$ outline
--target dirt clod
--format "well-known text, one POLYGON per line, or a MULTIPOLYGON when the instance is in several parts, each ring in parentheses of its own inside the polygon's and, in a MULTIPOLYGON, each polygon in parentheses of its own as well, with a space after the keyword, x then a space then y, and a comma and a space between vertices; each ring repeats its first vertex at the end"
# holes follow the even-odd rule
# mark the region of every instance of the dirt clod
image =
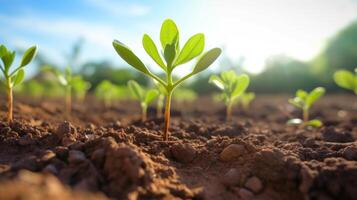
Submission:
POLYGON ((176 160, 182 163, 189 163, 195 158, 196 154, 196 149, 189 144, 184 144, 178 143, 180 144, 174 144, 171 148, 171 152, 173 156, 175 159, 176 160))
POLYGON ((248 189, 255 193, 256 193, 260 192, 263 188, 263 185, 261 180, 257 177, 253 176, 254 177, 250 177, 246 182, 244 186, 248 189))
POLYGON ((231 161, 245 154, 246 152, 246 150, 244 146, 243 145, 235 144, 230 144, 230 145, 223 149, 223 150, 220 155, 220 159, 223 161, 231 161))

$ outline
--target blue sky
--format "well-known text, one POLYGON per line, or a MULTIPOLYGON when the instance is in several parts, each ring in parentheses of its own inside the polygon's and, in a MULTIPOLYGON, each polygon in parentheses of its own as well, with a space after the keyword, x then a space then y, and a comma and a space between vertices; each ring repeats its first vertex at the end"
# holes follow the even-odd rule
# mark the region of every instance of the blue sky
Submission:
MULTIPOLYGON (((134 0, 117 1, 113 0, 63 0, 59 1, 39 0, 0 0, 0 42, 12 48, 23 48, 35 44, 39 45, 39 50, 56 63, 64 66, 66 63, 65 54, 69 52, 72 44, 80 38, 84 39, 84 50, 80 60, 108 60, 117 65, 123 64, 122 60, 116 55, 111 45, 112 39, 117 39, 125 43, 130 47, 150 66, 154 66, 154 64, 142 49, 141 40, 143 34, 148 32, 158 43, 159 31, 162 21, 166 18, 171 18, 175 20, 181 32, 181 43, 185 42, 189 36, 202 31, 206 36, 206 48, 217 46, 224 48, 225 55, 235 61, 245 57, 244 67, 250 72, 258 72, 263 69, 265 60, 273 55, 285 54, 306 61, 314 57, 331 37, 339 30, 357 18, 357 0, 206 0, 192 0, 188 1, 180 0, 146 0, 142 1, 134 0)), ((183 73, 191 70, 188 64, 177 71, 183 73)), ((212 68, 219 69, 219 65, 217 64, 212 68)))

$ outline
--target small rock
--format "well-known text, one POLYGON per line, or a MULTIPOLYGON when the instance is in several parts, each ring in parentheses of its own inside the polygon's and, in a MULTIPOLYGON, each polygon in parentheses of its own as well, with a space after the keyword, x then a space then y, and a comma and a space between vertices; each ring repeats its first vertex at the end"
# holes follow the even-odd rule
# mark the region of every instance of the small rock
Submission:
POLYGON ((244 188, 242 188, 238 190, 238 193, 240 197, 244 200, 249 200, 253 199, 254 195, 252 192, 244 188))
POLYGON ((72 126, 72 124, 66 121, 62 123, 57 127, 57 128, 55 133, 58 138, 62 138, 68 135, 76 135, 77 133, 76 129, 72 126))
POLYGON ((220 155, 220 159, 223 161, 231 161, 246 153, 246 149, 245 149, 244 145, 235 144, 231 144, 225 148, 221 153, 220 155))
POLYGON ((233 168, 229 170, 228 171, 222 178, 222 183, 227 186, 235 186, 239 184, 240 182, 241 184, 242 177, 241 173, 235 168, 233 168))
POLYGON ((263 185, 260 179, 255 176, 254 176, 250 178, 246 181, 245 186, 247 188, 253 192, 256 193, 260 192, 263 188, 263 185))
POLYGON ((45 150, 47 151, 44 151, 40 159, 41 161, 46 162, 50 160, 55 157, 56 157, 56 155, 53 151, 49 150, 45 150))
POLYGON ((95 165, 101 167, 104 163, 105 153, 104 149, 98 149, 94 151, 91 155, 91 159, 95 165))
POLYGON ((71 163, 78 163, 82 162, 86 160, 85 154, 83 152, 75 150, 71 150, 69 151, 68 162, 71 163))
POLYGON ((54 151, 59 158, 65 160, 67 158, 68 154, 68 148, 63 146, 58 146, 54 148, 54 151))
POLYGON ((52 164, 50 164, 48 165, 41 171, 53 174, 57 174, 58 172, 58 171, 54 165, 52 164))
POLYGON ((357 146, 350 146, 346 147, 343 151, 343 156, 348 160, 357 160, 357 146))
POLYGON ((180 144, 174 144, 170 149, 173 156, 176 160, 182 163, 189 163, 195 158, 196 154, 196 149, 189 144, 188 143, 184 144, 178 143, 180 144))

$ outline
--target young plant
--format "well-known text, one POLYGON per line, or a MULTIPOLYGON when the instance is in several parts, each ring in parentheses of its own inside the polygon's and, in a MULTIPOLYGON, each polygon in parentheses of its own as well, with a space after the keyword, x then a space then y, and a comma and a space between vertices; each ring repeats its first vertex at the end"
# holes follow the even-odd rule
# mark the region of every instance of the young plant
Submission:
POLYGON ((65 72, 62 72, 59 70, 49 66, 46 66, 42 69, 45 71, 49 71, 53 73, 57 78, 59 82, 65 89, 65 102, 66 112, 68 116, 71 112, 72 108, 72 91, 73 81, 72 71, 70 67, 71 66, 67 66, 64 71, 65 72))
POLYGON ((104 102, 104 106, 107 108, 111 106, 113 101, 116 97, 118 92, 118 88, 108 80, 103 80, 103 81, 99 83, 95 89, 95 91, 94 93, 96 97, 100 99, 104 102))
POLYGON ((255 93, 251 92, 245 92, 242 94, 241 95, 239 99, 240 103, 245 111, 247 111, 249 108, 251 101, 255 99, 255 93))
POLYGON ((295 97, 291 99, 289 99, 289 103, 298 108, 302 110, 303 114, 303 118, 302 120, 297 118, 289 120, 287 124, 299 124, 303 126, 307 126, 318 127, 322 126, 322 122, 321 121, 316 119, 310 120, 309 119, 309 111, 311 107, 320 97, 324 95, 325 91, 326 90, 322 87, 317 87, 309 93, 303 90, 298 90, 295 97))
POLYGON ((11 51, 7 49, 4 45, 0 45, 0 57, 2 61, 3 65, 0 64, 0 69, 2 72, 4 76, 4 80, 2 80, 6 88, 7 96, 8 109, 7 118, 7 122, 10 123, 13 121, 13 87, 14 87, 20 84, 23 80, 25 76, 24 67, 30 63, 35 56, 36 55, 37 47, 35 46, 31 47, 25 51, 25 52, 22 58, 20 65, 11 72, 10 71, 11 66, 15 58, 15 51, 11 51))
POLYGON ((337 85, 345 89, 352 90, 357 96, 357 68, 355 68, 355 73, 353 74, 352 72, 345 70, 340 70, 334 73, 334 80, 337 85))
POLYGON ((80 102, 83 102, 87 93, 91 86, 91 84, 83 79, 81 76, 74 76, 72 80, 72 85, 75 98, 80 102))
POLYGON ((134 80, 130 80, 128 83, 128 87, 129 89, 136 99, 140 101, 140 105, 142 110, 142 115, 141 119, 142 121, 146 121, 147 119, 147 109, 151 102, 157 98, 159 94, 159 92, 155 89, 150 89, 146 91, 135 81, 134 80))
POLYGON ((248 86, 250 81, 249 76, 245 74, 239 75, 237 75, 234 71, 230 70, 231 71, 226 71, 222 72, 220 76, 214 75, 210 76, 209 83, 211 83, 218 87, 222 92, 222 97, 226 105, 226 119, 227 121, 231 120, 232 112, 232 108, 238 97, 246 90, 248 86))
POLYGON ((153 40, 146 34, 144 34, 142 42, 144 48, 147 53, 160 67, 166 73, 166 81, 151 72, 135 54, 126 46, 122 43, 116 40, 113 41, 113 45, 116 51, 122 59, 126 61, 130 65, 139 71, 145 74, 159 83, 165 88, 166 92, 165 118, 163 139, 168 141, 168 135, 170 119, 170 110, 172 93, 176 87, 189 78, 199 73, 207 68, 218 58, 221 53, 221 49, 217 48, 214 48, 203 54, 204 46, 204 34, 200 33, 191 37, 181 49, 179 43, 179 32, 175 23, 172 20, 168 19, 163 22, 160 33, 160 39, 162 48, 162 52, 165 62, 163 60, 153 40), (172 73, 175 68, 190 61, 199 56, 200 56, 193 69, 190 73, 177 80, 173 80, 172 73))

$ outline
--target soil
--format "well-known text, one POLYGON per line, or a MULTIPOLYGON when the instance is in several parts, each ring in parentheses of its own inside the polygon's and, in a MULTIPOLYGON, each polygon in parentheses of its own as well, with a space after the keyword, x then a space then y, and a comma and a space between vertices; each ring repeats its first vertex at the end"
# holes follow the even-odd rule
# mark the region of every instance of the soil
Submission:
POLYGON ((286 125, 286 121, 292 117, 297 117, 302 114, 287 104, 287 96, 266 96, 262 95, 255 100, 248 111, 236 109, 232 122, 224 122, 224 105, 212 102, 208 97, 192 103, 174 103, 172 113, 171 133, 169 142, 162 141, 161 131, 164 119, 153 116, 156 112, 154 108, 149 108, 149 121, 140 122, 139 106, 136 102, 124 101, 107 108, 92 98, 85 102, 75 103, 70 117, 65 115, 62 100, 30 100, 26 98, 16 99, 14 113, 15 121, 10 125, 5 123, 6 109, 4 99, 0 99, 0 200, 35 199, 91 199, 95 200, 114 199, 287 199, 357 199, 357 97, 345 95, 324 96, 311 111, 311 117, 321 119, 325 126, 316 129, 295 127, 286 125))

